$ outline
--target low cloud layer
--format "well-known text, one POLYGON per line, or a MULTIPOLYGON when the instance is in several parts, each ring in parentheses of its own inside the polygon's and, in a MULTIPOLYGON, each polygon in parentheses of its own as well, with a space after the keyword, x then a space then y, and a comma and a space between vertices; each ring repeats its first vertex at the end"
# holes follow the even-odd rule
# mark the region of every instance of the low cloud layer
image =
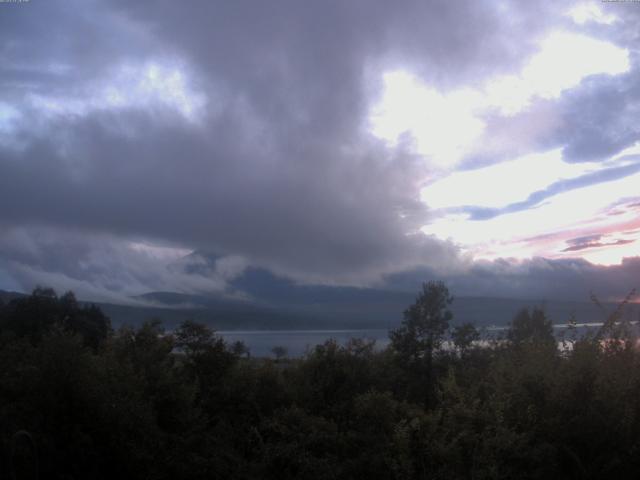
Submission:
POLYGON ((636 289, 636 294, 632 298, 637 302, 640 283, 640 260, 636 257, 626 259, 619 265, 608 266, 596 265, 584 260, 575 258, 554 260, 542 258, 534 258, 525 260, 503 259, 491 261, 478 261, 462 274, 441 275, 428 269, 419 269, 397 275, 391 275, 387 280, 387 285, 397 289, 415 290, 422 280, 443 279, 456 296, 466 296, 530 299, 540 303, 546 300, 559 300, 588 302, 592 293, 602 301, 620 301, 636 289))

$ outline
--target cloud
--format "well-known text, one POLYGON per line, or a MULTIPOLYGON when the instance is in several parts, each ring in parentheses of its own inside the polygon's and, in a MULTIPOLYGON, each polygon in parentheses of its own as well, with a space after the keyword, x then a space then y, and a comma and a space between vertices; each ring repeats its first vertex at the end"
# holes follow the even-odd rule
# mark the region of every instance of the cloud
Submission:
POLYGON ((541 191, 565 178, 578 177, 595 168, 595 165, 571 165, 563 161, 560 148, 551 151, 525 155, 518 158, 477 169, 455 172, 430 184, 422 190, 421 194, 424 201, 430 206, 436 209, 462 207, 461 211, 478 212, 495 212, 494 216, 507 211, 514 205, 525 204, 530 207, 534 202, 526 202, 534 192, 541 191), (493 188, 500 183, 502 188, 493 188), (503 180, 509 178, 509 183, 503 180))
MULTIPOLYGON (((637 133, 631 123, 614 135, 621 122, 606 111, 612 85, 625 99, 613 99, 628 121, 634 116, 636 59, 628 25, 619 14, 618 33, 591 28, 611 28, 586 19, 581 27, 554 4, 482 1, 465 3, 408 1, 400 7, 389 2, 328 2, 312 5, 295 2, 156 2, 152 5, 128 1, 70 0, 2 7, 0 24, 0 247, 3 275, 27 289, 35 282, 65 285, 94 296, 156 289, 226 291, 230 280, 248 266, 263 267, 301 283, 364 285, 380 284, 391 274, 422 267, 449 275, 469 270, 472 263, 452 228, 424 234, 424 225, 435 225, 440 217, 420 195, 426 184, 442 177, 441 167, 469 168, 555 150, 566 160, 602 161, 602 155, 633 145, 637 133), (443 139, 461 118, 476 129, 462 141, 462 148, 428 140, 418 151, 405 135, 392 145, 370 132, 370 111, 384 95, 385 74, 402 71, 431 93, 423 108, 438 107, 425 138, 443 139), (576 72, 565 61, 577 43, 605 52, 595 67, 582 56, 576 72), (452 98, 470 88, 482 92, 479 107, 449 113, 452 98), (496 81, 514 79, 527 93, 516 102, 497 96, 496 81), (192 255, 186 265, 165 256, 196 251, 216 254, 214 264, 192 255), (557 63, 564 73, 552 83, 544 83, 541 72, 557 63), (557 58, 552 51, 553 38, 570 40, 557 58), (610 119, 612 125, 592 136, 593 126, 610 119), (555 31, 569 36, 548 37, 555 31)), ((474 206, 497 208, 528 199, 513 191, 474 206)), ((527 184, 527 195, 559 184, 541 174, 542 180, 527 184)), ((565 165, 570 179, 581 178, 586 165, 565 165)), ((494 224, 498 233, 513 232, 512 225, 494 224)), ((535 228, 518 236, 540 234, 535 228)))
POLYGON ((587 2, 589 3, 578 4, 566 12, 576 23, 581 24, 592 22, 609 25, 617 21, 618 17, 611 13, 605 13, 601 7, 595 3, 587 2))
POLYGON ((620 264, 609 266, 595 265, 585 260, 573 258, 565 259, 548 259, 536 257, 524 260, 504 259, 476 262, 470 269, 461 274, 441 276, 425 268, 387 277, 388 285, 393 288, 415 290, 420 282, 432 279, 444 279, 451 290, 456 296, 470 296, 529 299, 540 301, 548 300, 589 301, 590 294, 594 293, 600 300, 615 301, 622 300, 631 290, 640 288, 640 261, 637 257, 624 259, 620 264))
POLYGON ((566 243, 573 246, 576 245, 598 241, 604 236, 601 234, 594 234, 592 235, 588 235, 575 238, 566 240, 566 243))
MULTIPOLYGON (((420 159, 401 150, 390 151, 358 130, 364 105, 363 74, 371 31, 356 9, 335 5, 317 16, 292 4, 286 16, 308 25, 282 23, 282 16, 273 11, 255 12, 256 7, 201 4, 189 10, 166 3, 143 12, 130 3, 104 17, 110 29, 124 36, 104 49, 98 76, 84 67, 83 59, 35 41, 31 48, 45 50, 46 62, 71 66, 56 73, 61 79, 49 90, 49 76, 35 86, 16 80, 12 101, 23 117, 10 139, 22 147, 2 151, 2 202, 11 206, 1 213, 4 223, 26 222, 109 233, 165 239, 190 248, 238 256, 306 281, 363 283, 377 279, 382 273, 422 262, 446 264, 457 259, 456 248, 417 234, 427 212, 415 194, 423 166, 420 159), (197 126, 185 121, 184 97, 207 98, 207 103, 197 102, 202 112, 197 126), (166 44, 182 66, 161 68, 166 44), (338 35, 322 28, 339 19, 342 12, 349 16, 338 35), (168 103, 174 109, 158 121, 157 108, 168 103), (132 38, 131 25, 141 23, 142 38, 132 38), (25 103, 16 92, 30 92, 25 103), (313 52, 319 53, 319 60, 308 61, 313 52), (124 75, 121 65, 134 65, 124 75), (65 89, 63 79, 72 81, 65 89)), ((68 21, 68 7, 60 3, 50 14, 68 21)), ((374 20, 382 26, 386 13, 378 12, 374 20)), ((392 25, 393 35, 404 35, 392 25)))
POLYGON ((88 85, 86 89, 75 96, 57 96, 44 93, 36 93, 29 95, 28 102, 37 114, 49 117, 86 117, 94 111, 113 111, 141 109, 150 110, 160 107, 176 110, 187 119, 194 121, 206 102, 204 95, 191 91, 186 84, 184 75, 180 66, 165 65, 151 61, 141 65, 121 65, 113 71, 107 73, 106 78, 95 84, 88 85))
POLYGON ((609 246, 625 245, 636 242, 634 240, 630 240, 620 239, 615 241, 607 243, 601 242, 586 242, 584 243, 571 245, 563 250, 561 252, 569 252, 582 250, 592 248, 611 247, 609 246))
MULTIPOLYGON (((476 171, 467 171, 445 179, 423 190, 423 198, 429 202, 443 208, 449 207, 452 211, 469 213, 472 220, 486 220, 503 214, 526 210, 541 204, 546 200, 559 194, 624 179, 635 176, 640 170, 640 162, 622 166, 594 165, 573 167, 558 159, 553 164, 550 157, 545 158, 544 154, 535 159, 529 157, 511 162, 505 162, 476 171), (499 178, 510 178, 510 184, 497 191, 485 190, 478 188, 463 189, 473 184, 477 184, 489 186, 497 183, 499 178), (572 173, 575 178, 561 178, 572 173), (545 188, 535 189, 542 184, 545 188), (524 198, 520 201, 508 201, 524 198)), ((612 183, 612 188, 618 186, 612 183)))
POLYGON ((613 76, 628 72, 630 67, 628 51, 605 41, 574 33, 558 31, 549 33, 540 41, 539 48, 519 73, 474 80, 474 84, 484 82, 481 88, 469 86, 445 93, 433 89, 405 71, 390 72, 383 75, 384 89, 382 97, 370 114, 372 133, 393 145, 397 145, 400 139, 409 135, 414 141, 416 151, 430 158, 433 165, 440 168, 452 168, 480 144, 486 127, 483 114, 496 111, 503 117, 509 117, 528 109, 533 101, 559 98, 563 92, 579 85, 584 78, 600 74, 613 76))
POLYGON ((245 266, 242 259, 237 257, 222 257, 205 270, 196 271, 193 266, 204 261, 200 256, 170 244, 158 245, 141 238, 126 240, 113 235, 47 227, 12 227, 3 229, 0 238, 0 263, 3 271, 25 291, 38 284, 55 286, 59 290, 74 290, 82 299, 128 303, 136 303, 132 296, 154 291, 165 291, 235 296, 242 295, 229 289, 229 282, 242 273, 245 266))

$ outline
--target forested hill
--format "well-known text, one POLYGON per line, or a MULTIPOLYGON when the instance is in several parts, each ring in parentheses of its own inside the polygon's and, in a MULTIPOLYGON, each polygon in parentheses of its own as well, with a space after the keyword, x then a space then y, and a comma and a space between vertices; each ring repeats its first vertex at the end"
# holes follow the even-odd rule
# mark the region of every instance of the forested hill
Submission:
POLYGON ((353 339, 343 346, 330 339, 299 358, 255 358, 239 343, 229 344, 204 324, 186 321, 169 333, 155 320, 135 328, 112 329, 101 309, 77 302, 71 292, 61 296, 45 288, 0 306, 0 478, 31 479, 296 480, 524 479, 636 479, 640 465, 640 355, 637 326, 622 321, 621 309, 598 331, 576 338, 572 348, 560 350, 550 321, 541 309, 522 310, 514 316, 501 340, 491 340, 469 324, 451 328, 450 295, 442 283, 427 283, 396 328, 389 331, 390 343, 381 350, 365 339, 353 339), (454 348, 444 347, 450 337, 454 348))
MULTIPOLYGON (((392 328, 400 322, 404 309, 415 300, 415 293, 367 289, 346 289, 336 293, 322 287, 304 297, 292 298, 292 304, 287 304, 284 298, 274 301, 249 301, 211 296, 186 295, 168 292, 154 292, 134 298, 145 306, 120 305, 104 303, 96 303, 111 319, 113 325, 139 325, 151 318, 161 319, 167 328, 173 328, 185 319, 192 319, 206 324, 218 330, 239 330, 248 329, 269 330, 292 329, 338 329, 392 328)), ((590 301, 579 302, 571 301, 469 297, 455 297, 452 305, 453 325, 470 322, 480 327, 505 326, 516 312, 526 307, 538 306, 544 309, 551 320, 557 324, 565 323, 573 316, 580 323, 601 322, 608 312, 615 310, 615 303, 602 303, 603 310, 590 301)), ((0 290, 0 299, 6 301, 24 294, 0 290)), ((636 320, 640 314, 640 305, 631 305, 627 313, 636 320)))

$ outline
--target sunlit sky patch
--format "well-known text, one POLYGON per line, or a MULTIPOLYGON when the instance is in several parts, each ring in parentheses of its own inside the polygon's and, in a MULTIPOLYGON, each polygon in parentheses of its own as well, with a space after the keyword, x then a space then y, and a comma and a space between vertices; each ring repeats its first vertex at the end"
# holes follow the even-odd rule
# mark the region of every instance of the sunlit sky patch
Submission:
MULTIPOLYGON (((566 252, 566 240, 586 235, 605 234, 614 239, 616 233, 640 228, 640 219, 637 207, 628 206, 639 200, 640 172, 618 180, 600 183, 559 193, 547 198, 525 210, 505 213, 486 220, 471 220, 470 215, 458 214, 439 216, 422 229, 425 233, 435 235, 441 238, 450 238, 470 249, 478 258, 493 259, 501 257, 525 258, 535 256, 555 257, 579 256, 598 263, 612 264, 618 263, 625 257, 638 252, 638 244, 632 243, 606 245, 600 248, 566 252), (627 206, 615 205, 621 197, 631 199, 627 206)), ((637 233, 623 236, 627 240, 640 239, 637 233)), ((423 193, 428 199, 429 191, 428 186, 423 193)), ((509 177, 503 177, 504 182, 510 182, 509 177)), ((481 172, 477 175, 482 179, 485 174, 481 172)), ((494 189, 501 183, 492 183, 494 189)))
POLYGON ((595 163, 567 163, 563 161, 561 148, 546 152, 534 153, 475 170, 457 171, 429 185, 422 190, 422 200, 435 209, 468 206, 491 207, 505 207, 513 203, 525 200, 531 193, 542 189, 561 179, 578 177, 597 168, 595 163))
MULTIPOLYGON (((612 165, 637 164, 638 143, 611 157, 589 162, 571 163, 564 160, 562 146, 546 151, 535 151, 515 157, 508 157, 482 168, 461 169, 462 160, 480 149, 491 133, 485 131, 485 115, 491 114, 512 117, 528 109, 537 101, 558 101, 564 92, 576 88, 586 77, 602 74, 615 77, 630 70, 629 52, 609 42, 569 31, 552 31, 541 39, 538 50, 518 73, 488 78, 480 88, 472 86, 441 93, 408 72, 396 71, 384 74, 384 87, 381 99, 372 110, 370 120, 372 133, 393 145, 405 138, 413 139, 415 149, 437 173, 421 191, 422 201, 432 209, 432 220, 421 229, 424 233, 453 241, 478 259, 546 257, 578 256, 602 264, 619 263, 624 257, 638 254, 637 234, 615 237, 615 229, 636 227, 637 211, 632 209, 617 216, 607 216, 607 207, 623 197, 632 198, 640 194, 640 168, 609 178, 607 170, 612 165), (585 234, 606 234, 609 241, 596 242, 581 249, 566 249, 566 240, 585 234)), ((592 22, 612 24, 616 16, 603 14, 598 6, 584 4, 568 13, 577 24, 592 22)))
POLYGON ((566 14, 573 19, 573 21, 581 25, 590 22, 592 22, 609 25, 613 23, 617 20, 617 16, 611 13, 605 13, 599 4, 591 2, 585 2, 587 3, 580 4, 570 9, 566 14))
POLYGON ((534 98, 551 99, 559 97, 562 92, 578 85, 583 78, 598 74, 616 75, 629 71, 629 52, 610 43, 574 33, 552 32, 540 42, 540 50, 529 61, 519 74, 501 76, 488 79, 480 90, 472 87, 446 92, 440 92, 420 82, 415 76, 403 71, 386 72, 383 77, 384 88, 382 97, 372 110, 370 118, 372 134, 396 145, 403 135, 409 135, 414 140, 416 151, 428 157, 431 165, 444 169, 454 167, 474 146, 482 137, 485 125, 482 116, 494 108, 504 115, 513 115, 527 108, 534 98))
POLYGON ((417 150, 420 154, 431 157, 432 163, 443 168, 458 161, 468 150, 475 140, 479 138, 484 128, 484 123, 474 115, 474 111, 481 103, 480 93, 472 90, 464 90, 443 94, 422 84, 407 72, 391 72, 384 75, 385 92, 380 104, 373 112, 371 120, 373 134, 396 144, 405 132, 410 134, 415 141, 417 150))

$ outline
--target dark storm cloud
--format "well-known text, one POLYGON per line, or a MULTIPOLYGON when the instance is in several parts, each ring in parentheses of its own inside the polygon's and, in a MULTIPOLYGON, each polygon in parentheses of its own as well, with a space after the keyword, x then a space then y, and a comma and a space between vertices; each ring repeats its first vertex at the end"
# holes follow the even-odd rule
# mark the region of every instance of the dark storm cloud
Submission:
POLYGON ((588 301, 591 292, 603 300, 620 300, 632 291, 640 289, 640 258, 625 258, 620 265, 604 266, 595 265, 581 259, 562 259, 556 260, 540 258, 518 261, 505 259, 477 262, 463 274, 442 275, 427 269, 420 269, 396 275, 392 275, 387 278, 388 285, 393 288, 416 290, 422 281, 433 279, 444 279, 452 292, 458 296, 478 296, 543 300, 561 300, 588 301))
MULTIPOLYGON (((535 48, 535 40, 558 21, 557 4, 530 2, 348 2, 143 2, 31 2, 19 5, 0 5, 0 206, 0 233, 5 267, 26 286, 45 273, 63 275, 79 284, 84 280, 102 291, 124 292, 128 287, 170 288, 176 283, 165 277, 157 283, 143 269, 158 273, 145 254, 131 254, 126 239, 135 238, 240 258, 304 282, 359 284, 378 281, 386 274, 426 264, 439 271, 465 268, 468 262, 452 244, 416 233, 430 215, 418 195, 427 172, 425 160, 400 148, 390 149, 366 133, 365 122, 370 103, 380 90, 383 71, 405 67, 444 91, 464 85, 470 80, 518 70, 535 48), (122 71, 128 65, 137 75, 156 64, 167 77, 148 100, 122 71), (18 253, 21 240, 9 233, 17 228, 35 244, 36 257, 18 253), (134 92, 124 101, 109 97, 111 83, 120 81, 120 93, 134 92), (166 86, 177 70, 183 73, 184 84, 166 86), (190 97, 202 99, 192 111, 182 104, 190 97), (76 258, 92 258, 93 271, 76 258), (123 262, 131 267, 119 275, 123 262)), ((215 285, 198 284, 199 290, 223 288, 224 275, 214 278, 215 285)))
POLYGON ((594 265, 584 260, 578 259, 552 260, 537 258, 515 263, 504 260, 477 264, 468 277, 453 279, 453 284, 469 291, 475 283, 477 287, 477 292, 493 293, 493 295, 533 298, 540 298, 586 300, 591 292, 604 299, 622 299, 633 289, 639 287, 640 269, 640 259, 636 258, 623 259, 622 265, 604 266, 594 265))
MULTIPOLYGON (((402 233, 409 225, 402 225, 395 209, 421 209, 401 193, 385 187, 397 181, 403 184, 405 174, 381 164, 374 157, 368 166, 366 157, 356 162, 343 158, 345 164, 335 171, 328 170, 322 151, 301 152, 310 163, 304 171, 291 164, 276 162, 257 151, 248 162, 236 150, 232 132, 223 131, 208 138, 172 127, 170 131, 160 130, 151 136, 127 141, 85 123, 76 131, 88 160, 74 165, 76 175, 70 176, 65 170, 66 159, 55 153, 55 147, 45 140, 3 162, 0 180, 0 195, 8 207, 3 210, 5 221, 14 223, 25 220, 109 232, 133 233, 168 239, 199 249, 208 249, 226 253, 239 253, 264 264, 276 259, 275 268, 282 265, 327 275, 335 271, 365 268, 373 261, 388 262, 390 254, 401 263, 405 254, 414 262, 421 248, 447 255, 447 247, 425 239, 411 240, 402 233)), ((412 171, 412 159, 391 160, 402 165, 405 172, 412 171)))
POLYGON ((0 16, 0 84, 2 88, 0 96, 6 98, 20 93, 62 90, 71 91, 88 79, 98 77, 109 67, 112 60, 119 57, 143 55, 151 50, 150 38, 140 26, 132 24, 109 7, 108 3, 92 0, 46 1, 36 0, 27 5, 3 5, 0 16))
POLYGON ((464 6, 447 2, 412 2, 398 8, 387 3, 332 2, 319 4, 244 2, 198 2, 188 6, 174 2, 102 4, 32 3, 25 8, 8 11, 4 45, 13 98, 42 92, 63 105, 74 99, 75 111, 41 112, 32 104, 16 102, 23 117, 11 137, 25 140, 17 146, 8 143, 0 154, 1 221, 9 225, 25 222, 170 240, 191 248, 234 254, 304 280, 358 282, 422 262, 444 266, 457 261, 455 247, 415 233, 426 218, 425 208, 418 200, 419 179, 425 175, 422 160, 405 152, 387 150, 363 132, 363 119, 383 65, 410 65, 441 85, 456 85, 468 76, 506 68, 530 48, 525 41, 515 47, 508 37, 524 25, 541 29, 539 18, 519 8, 505 25, 492 2, 477 2, 464 6), (164 57, 179 58, 191 67, 193 89, 208 97, 204 112, 197 127, 163 111, 161 119, 135 107, 117 111, 92 107, 93 83, 107 80, 119 62, 163 61, 164 57), (47 122, 36 122, 36 115, 51 114, 47 122))
POLYGON ((638 71, 638 55, 632 55, 633 69, 630 73, 613 78, 595 77, 584 82, 581 88, 569 93, 563 101, 564 121, 564 128, 559 130, 558 135, 566 144, 562 153, 566 160, 575 162, 600 160, 617 153, 640 139, 640 127, 636 120, 640 111, 640 75, 638 71))
POLYGON ((568 161, 575 162, 601 160, 616 153, 640 140, 640 128, 636 120, 640 109, 640 58, 638 26, 640 19, 640 9, 631 2, 608 2, 601 5, 604 14, 615 14, 618 18, 612 26, 594 25, 587 28, 587 33, 594 37, 606 40, 628 50, 631 67, 628 73, 616 76, 598 75, 583 80, 579 88, 567 92, 560 100, 559 108, 562 113, 562 128, 557 129, 553 136, 557 144, 564 145, 563 157, 568 161))

